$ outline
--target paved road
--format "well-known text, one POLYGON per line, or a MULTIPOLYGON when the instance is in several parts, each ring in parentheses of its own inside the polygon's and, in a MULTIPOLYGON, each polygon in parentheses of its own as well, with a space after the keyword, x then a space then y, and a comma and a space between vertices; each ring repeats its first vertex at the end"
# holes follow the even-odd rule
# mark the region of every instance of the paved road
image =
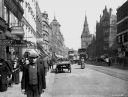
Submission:
POLYGON ((108 75, 104 73, 100 72, 88 67, 84 69, 80 69, 80 66, 76 65, 73 65, 72 68, 72 73, 67 73, 69 72, 63 73, 59 73, 55 75, 54 85, 53 86, 52 97, 126 97, 124 96, 128 91, 128 82, 124 80, 108 75))
MULTIPOLYGON (((26 97, 26 95, 24 95, 21 91, 21 84, 17 84, 19 85, 13 85, 11 88, 10 86, 6 92, 0 92, 0 97, 26 97)), ((46 89, 44 93, 42 93, 41 97, 50 97, 53 96, 49 93, 52 91, 52 88, 54 80, 54 75, 56 74, 48 72, 46 78, 47 89, 46 89)))
MULTIPOLYGON (((68 73, 66 69, 65 72, 64 72, 56 74, 54 72, 48 73, 47 78, 47 88, 41 97, 128 97, 128 96, 123 96, 127 94, 128 92, 128 85, 127 76, 126 71, 124 71, 103 67, 99 66, 87 65, 85 69, 80 69, 80 66, 78 65, 72 65, 72 73, 68 73), (125 76, 122 74, 126 74, 125 76)), ((3 93, 0 93, 0 97, 27 97, 21 93, 20 84, 19 85, 15 85, 11 88, 9 88, 7 92, 3 93)))

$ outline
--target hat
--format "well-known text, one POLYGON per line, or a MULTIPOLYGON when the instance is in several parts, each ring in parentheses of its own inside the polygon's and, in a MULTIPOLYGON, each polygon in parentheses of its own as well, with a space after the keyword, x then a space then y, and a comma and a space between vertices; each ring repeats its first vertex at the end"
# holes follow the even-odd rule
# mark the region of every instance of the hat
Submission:
POLYGON ((39 56, 38 52, 36 50, 32 49, 27 49, 29 50, 26 50, 24 54, 28 54, 28 57, 32 57, 35 58, 39 56))

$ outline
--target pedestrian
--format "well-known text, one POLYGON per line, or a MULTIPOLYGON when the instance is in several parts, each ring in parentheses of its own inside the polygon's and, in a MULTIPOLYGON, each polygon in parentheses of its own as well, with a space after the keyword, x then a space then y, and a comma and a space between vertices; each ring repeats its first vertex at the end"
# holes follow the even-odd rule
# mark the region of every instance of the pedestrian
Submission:
POLYGON ((9 67, 5 61, 4 59, 0 58, 0 92, 2 92, 7 91, 8 85, 9 76, 11 73, 11 71, 9 67))
POLYGON ((14 61, 13 72, 13 83, 18 84, 19 84, 20 80, 20 67, 17 57, 14 61))
POLYGON ((50 69, 53 69, 53 59, 51 58, 50 60, 50 64, 48 65, 50 65, 50 69))
POLYGON ((108 65, 108 66, 112 66, 111 65, 112 60, 111 57, 108 57, 108 62, 109 60, 108 65))
POLYGON ((81 59, 81 69, 84 69, 85 67, 85 60, 83 56, 81 59))
POLYGON ((43 72, 41 67, 40 66, 42 65, 38 64, 41 62, 39 61, 38 60, 38 54, 35 52, 31 52, 30 50, 29 60, 29 64, 24 66, 23 69, 23 74, 21 82, 21 88, 23 93, 24 91, 27 96, 28 97, 40 97, 42 92, 43 92, 43 87, 44 89, 43 82, 43 78, 44 74, 41 72, 43 72))
POLYGON ((8 66, 11 73, 10 73, 8 81, 8 86, 11 87, 13 82, 12 80, 12 76, 13 66, 13 61, 12 63, 11 59, 7 60, 5 62, 8 66))
POLYGON ((48 61, 48 56, 46 56, 43 58, 45 70, 45 75, 47 75, 48 70, 49 66, 48 61))
POLYGON ((107 56, 105 59, 105 60, 109 67, 111 64, 111 62, 109 57, 107 56))
POLYGON ((42 77, 42 83, 43 89, 46 89, 46 70, 44 69, 46 69, 43 58, 45 57, 39 56, 39 58, 37 60, 37 64, 39 67, 41 71, 42 77))

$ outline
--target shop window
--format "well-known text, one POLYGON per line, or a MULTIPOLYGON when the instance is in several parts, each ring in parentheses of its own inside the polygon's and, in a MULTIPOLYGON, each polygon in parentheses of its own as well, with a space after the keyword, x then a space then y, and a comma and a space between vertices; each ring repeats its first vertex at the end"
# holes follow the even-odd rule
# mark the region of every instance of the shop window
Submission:
POLYGON ((124 42, 127 42, 128 40, 128 32, 124 34, 124 42))

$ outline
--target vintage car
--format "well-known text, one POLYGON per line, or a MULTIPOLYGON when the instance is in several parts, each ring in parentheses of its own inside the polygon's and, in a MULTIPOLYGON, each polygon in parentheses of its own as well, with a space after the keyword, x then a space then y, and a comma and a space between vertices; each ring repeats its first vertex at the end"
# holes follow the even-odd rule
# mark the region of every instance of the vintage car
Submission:
POLYGON ((56 73, 60 72, 58 71, 63 71, 64 69, 68 69, 68 70, 71 74, 71 63, 68 59, 60 58, 62 59, 57 60, 56 67, 56 73))

